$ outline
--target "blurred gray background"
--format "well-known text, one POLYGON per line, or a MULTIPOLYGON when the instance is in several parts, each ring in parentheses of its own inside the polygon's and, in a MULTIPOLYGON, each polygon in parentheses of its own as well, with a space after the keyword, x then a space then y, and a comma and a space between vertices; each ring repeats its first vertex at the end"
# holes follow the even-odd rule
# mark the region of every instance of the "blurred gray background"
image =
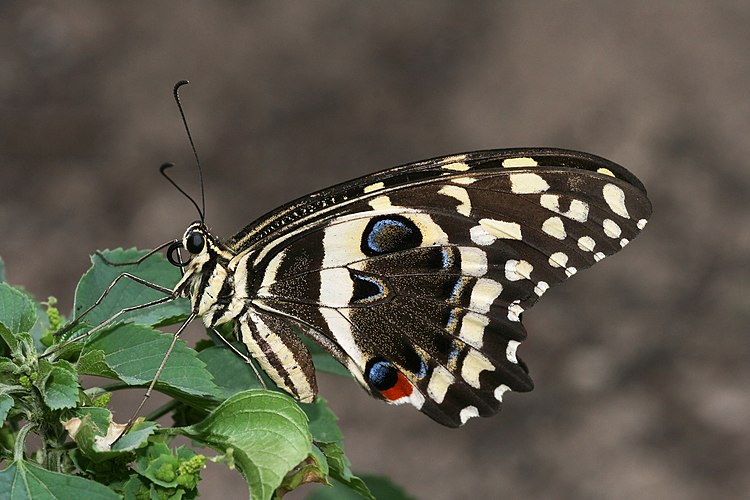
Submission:
MULTIPOLYGON (((0 251, 10 282, 24 285, 41 299, 55 294, 68 311, 75 285, 95 248, 149 247, 180 235, 195 214, 188 202, 158 176, 158 164, 176 161, 175 175, 189 192, 198 193, 193 163, 170 91, 175 80, 192 79, 182 95, 205 170, 208 221, 217 234, 227 237, 259 215, 294 197, 376 170, 437 155, 483 148, 544 145, 586 150, 624 164, 645 182, 654 206, 654 217, 642 236, 624 251, 545 296, 524 318, 530 337, 520 348, 538 387, 530 394, 508 396, 502 413, 455 430, 442 428, 411 408, 392 408, 371 399, 352 382, 323 377, 322 392, 339 415, 355 470, 387 474, 419 498, 744 499, 750 490, 750 307, 749 284, 750 196, 750 1, 418 2, 44 2, 4 0, 0 5, 0 251)), ((238 473, 211 466, 201 489, 207 498, 244 496, 246 490, 238 473)))

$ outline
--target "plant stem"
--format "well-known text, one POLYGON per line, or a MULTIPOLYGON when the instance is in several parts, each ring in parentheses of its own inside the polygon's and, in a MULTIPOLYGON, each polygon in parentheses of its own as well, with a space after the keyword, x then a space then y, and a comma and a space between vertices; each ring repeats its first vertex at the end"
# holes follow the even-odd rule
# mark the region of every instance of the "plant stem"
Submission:
POLYGON ((16 437, 16 440, 14 446, 14 462, 18 462, 23 460, 24 456, 25 448, 25 440, 29 432, 33 429, 37 427, 37 423, 29 422, 21 428, 16 437))

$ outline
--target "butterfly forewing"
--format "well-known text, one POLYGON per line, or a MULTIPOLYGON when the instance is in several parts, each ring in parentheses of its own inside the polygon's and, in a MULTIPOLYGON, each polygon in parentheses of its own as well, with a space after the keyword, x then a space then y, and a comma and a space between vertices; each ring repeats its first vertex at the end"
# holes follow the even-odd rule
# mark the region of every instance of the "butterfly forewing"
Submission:
POLYGON ((643 185, 624 168, 596 156, 561 150, 536 149, 484 151, 444 157, 395 168, 335 186, 287 204, 243 229, 225 244, 235 256, 234 274, 240 274, 246 304, 237 324, 250 350, 283 389, 305 401, 317 390, 305 346, 290 337, 291 329, 303 330, 343 363, 372 395, 392 403, 410 403, 443 425, 458 426, 471 417, 497 413, 505 391, 529 391, 533 385, 515 350, 526 335, 520 316, 552 285, 620 250, 645 226, 651 210, 643 185))

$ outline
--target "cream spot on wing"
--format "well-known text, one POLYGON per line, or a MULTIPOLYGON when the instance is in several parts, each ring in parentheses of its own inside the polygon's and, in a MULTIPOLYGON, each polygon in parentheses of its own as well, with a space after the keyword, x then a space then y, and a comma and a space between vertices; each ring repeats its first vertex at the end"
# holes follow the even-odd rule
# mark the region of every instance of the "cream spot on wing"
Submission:
POLYGON ((559 268, 561 267, 565 267, 568 261, 568 255, 562 252, 557 252, 552 254, 549 258, 549 264, 553 267, 559 268))
POLYGON ((468 344, 478 349, 482 349, 484 331, 489 322, 489 317, 470 311, 463 318, 461 322, 461 328, 459 334, 459 338, 468 344))
POLYGON ((421 409, 425 401, 425 396, 419 391, 414 390, 409 397, 401 398, 401 399, 389 402, 391 404, 397 404, 409 403, 417 409, 421 409))
POLYGON ((428 396, 438 404, 442 404, 443 401, 449 387, 454 381, 454 377, 448 370, 441 366, 439 366, 434 369, 429 381, 427 389, 428 396))
POLYGON ((582 250, 592 252, 596 244, 592 237, 586 236, 582 236, 584 237, 579 238, 577 243, 579 248, 582 250))
POLYGON ((532 158, 528 157, 520 157, 516 158, 509 158, 502 161, 502 166, 506 168, 533 167, 538 166, 538 162, 532 158))
POLYGON ((474 350, 470 350, 464 359, 461 370, 461 377, 472 387, 479 389, 480 387, 480 383, 479 378, 482 371, 494 371, 495 369, 494 365, 482 354, 478 351, 474 350))
POLYGON ((618 224, 610 219, 605 219, 602 224, 605 234, 606 235, 611 238, 619 238, 621 234, 621 229, 618 224))
POLYGON ((494 396, 497 401, 502 402, 503 397, 506 392, 510 391, 510 387, 504 384, 501 384, 496 388, 494 392, 494 396))
POLYGON ((462 425, 466 423, 470 418, 478 417, 479 415, 478 409, 474 406, 467 406, 460 411, 459 416, 462 425))
POLYGON ((607 256, 602 252, 598 252, 594 254, 594 258, 596 262, 598 262, 604 259, 607 256))
POLYGON ((540 197, 540 204, 545 208, 552 211, 558 213, 560 212, 559 203, 559 195, 553 194, 542 194, 540 197))
POLYGON ((533 270, 533 265, 524 260, 519 261, 510 259, 505 263, 505 277, 510 281, 518 281, 524 279, 530 279, 530 275, 533 270))
POLYGON ((566 276, 569 277, 577 273, 577 268, 573 267, 569 267, 565 269, 566 276))
POLYGON ((598 170, 597 168, 597 173, 603 174, 606 175, 613 177, 615 177, 615 176, 612 171, 606 168, 599 168, 598 170))
POLYGON ((641 230, 646 226, 648 221, 645 219, 640 219, 637 223, 637 227, 640 231, 641 230))
POLYGON ((485 313, 489 312, 491 305, 499 296, 503 288, 501 283, 487 278, 479 278, 476 282, 472 290, 469 308, 480 313, 485 313))
POLYGON ((488 270, 487 253, 481 249, 474 247, 459 247, 459 250, 461 258, 461 269, 462 273, 471 276, 482 276, 486 274, 488 270))
POLYGON ((539 281, 537 285, 535 286, 534 291, 536 295, 541 297, 549 288, 549 284, 547 282, 543 281, 539 281))
POLYGON ((562 240, 565 239, 566 235, 565 227, 561 218, 559 217, 549 217, 542 225, 542 231, 556 239, 562 240))
POLYGON ((540 175, 532 173, 516 173, 510 175, 511 191, 516 194, 531 194, 544 192, 550 188, 548 184, 540 175))
POLYGON ((403 215, 406 217, 417 225, 422 235, 422 246, 430 246, 443 244, 447 244, 449 241, 448 235, 444 232, 442 227, 434 221, 430 215, 422 213, 412 213, 408 215, 403 215))
POLYGON ((368 193, 379 190, 384 188, 384 183, 382 182, 377 182, 370 185, 366 186, 363 190, 364 193, 368 193))
POLYGON ((629 219, 630 217, 625 204, 625 194, 621 188, 613 184, 606 184, 603 188, 603 195, 606 202, 610 208, 614 213, 623 217, 629 219))
POLYGON ((478 245, 485 246, 493 244, 497 238, 491 234, 481 225, 477 225, 470 229, 470 236, 472 241, 478 245))
POLYGON ((457 178, 451 179, 451 182, 458 184, 465 185, 469 185, 477 181, 477 179, 472 177, 459 177, 457 178))
POLYGON ((586 202, 579 200, 572 200, 568 211, 561 214, 569 218, 570 218, 579 222, 586 222, 589 212, 589 206, 586 202))
POLYGON ((375 210, 383 210, 387 209, 392 208, 392 204, 390 198, 384 195, 372 199, 367 203, 375 210))
POLYGON ((470 216, 471 210, 471 203, 467 190, 459 186, 449 185, 445 185, 437 192, 455 199, 460 203, 456 208, 457 212, 465 216, 470 216))
POLYGON ((479 225, 489 234, 495 238, 521 240, 522 238, 520 224, 513 222, 509 222, 486 218, 479 220, 479 225))
POLYGON ((624 248, 629 242, 629 240, 624 238, 620 240, 620 241, 621 248, 624 248))
POLYGON ((584 201, 576 199, 572 199, 568 211, 562 211, 559 206, 559 195, 544 194, 540 196, 540 204, 547 209, 579 222, 586 222, 589 212, 589 205, 584 201))
POLYGON ((525 310, 518 304, 518 301, 514 301, 514 303, 510 304, 508 308, 508 320, 516 322, 520 321, 520 316, 525 310))
POLYGON ((506 357, 510 362, 518 364, 518 362, 516 354, 517 348, 521 342, 510 340, 507 345, 506 350, 506 357))
POLYGON ((442 168, 446 170, 461 171, 466 171, 470 169, 469 165, 463 162, 454 162, 445 165, 444 164, 442 168))

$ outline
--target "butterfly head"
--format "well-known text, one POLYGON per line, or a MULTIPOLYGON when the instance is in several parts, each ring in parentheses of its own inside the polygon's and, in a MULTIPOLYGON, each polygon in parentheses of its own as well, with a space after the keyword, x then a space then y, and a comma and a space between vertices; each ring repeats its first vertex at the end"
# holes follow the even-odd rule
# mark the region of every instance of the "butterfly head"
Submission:
POLYGON ((183 279, 189 275, 199 275, 208 262, 219 260, 223 257, 227 257, 227 251, 220 241, 210 232, 203 222, 197 221, 189 225, 183 235, 182 240, 175 240, 168 252, 168 260, 174 265, 184 269, 184 275, 183 279), (181 255, 175 257, 175 250, 186 249, 189 255, 188 261, 183 261, 181 255))
POLYGON ((187 271, 195 271, 199 268, 204 266, 208 261, 224 258, 231 257, 224 246, 219 239, 215 237, 201 221, 196 221, 189 225, 184 234, 180 243, 181 247, 187 250, 189 254, 189 261, 187 264, 187 271))

